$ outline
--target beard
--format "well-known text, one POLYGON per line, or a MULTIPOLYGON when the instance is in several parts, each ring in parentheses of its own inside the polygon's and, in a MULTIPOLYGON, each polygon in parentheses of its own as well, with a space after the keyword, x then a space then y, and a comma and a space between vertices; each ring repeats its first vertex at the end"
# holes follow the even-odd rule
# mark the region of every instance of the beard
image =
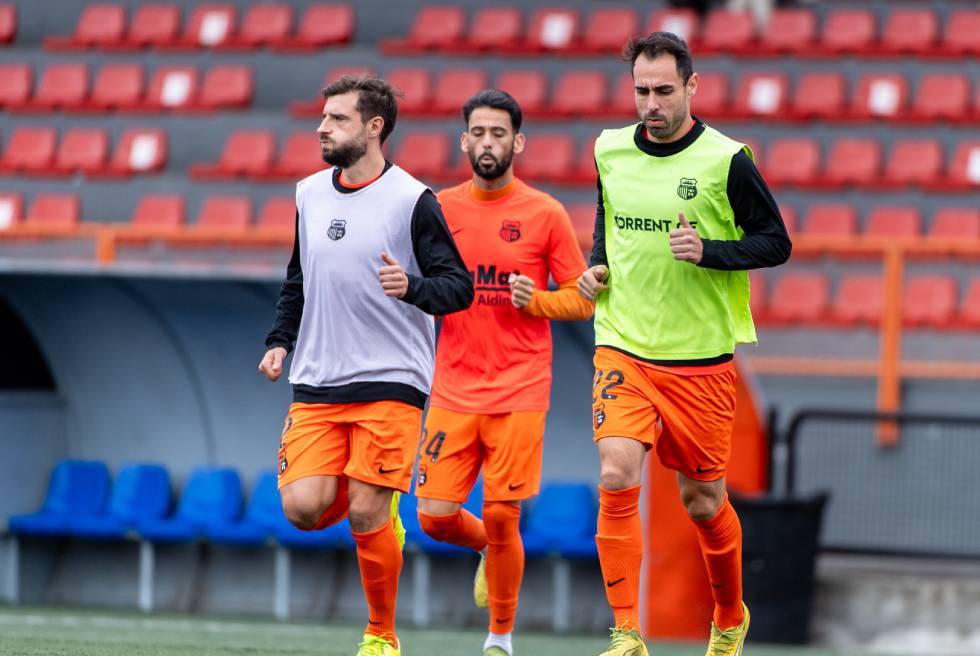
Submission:
POLYGON ((469 150, 468 154, 472 169, 476 175, 486 180, 495 180, 501 177, 508 170, 511 165, 513 157, 513 150, 510 150, 503 158, 499 160, 492 154, 487 152, 477 153, 469 150), (484 156, 489 156, 493 161, 485 164, 480 161, 484 156))
POLYGON ((360 137, 343 144, 334 144, 331 150, 324 149, 321 143, 321 155, 325 163, 343 169, 349 168, 365 155, 367 151, 367 141, 365 137, 360 137))
POLYGON ((661 114, 648 114, 644 115, 644 126, 650 135, 659 139, 665 139, 674 135, 684 124, 686 117, 684 112, 679 112, 672 117, 661 114), (649 127, 645 122, 652 119, 659 119, 665 121, 661 127, 649 127))

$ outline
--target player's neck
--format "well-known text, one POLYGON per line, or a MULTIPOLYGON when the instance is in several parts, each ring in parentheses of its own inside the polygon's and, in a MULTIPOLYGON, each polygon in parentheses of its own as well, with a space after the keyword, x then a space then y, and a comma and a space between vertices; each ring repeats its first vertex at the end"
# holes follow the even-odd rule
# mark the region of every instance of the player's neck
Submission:
POLYGON ((664 144, 676 142, 685 137, 694 127, 696 122, 694 118, 689 114, 680 128, 673 134, 665 138, 657 138, 650 134, 649 130, 644 127, 643 134, 646 139, 654 143, 664 144))
POLYGON ((474 174, 473 178, 474 186, 479 190, 483 192, 496 192, 506 188, 510 188, 514 183, 515 178, 513 171, 513 166, 510 166, 500 177, 490 180, 481 177, 481 176, 474 174))
POLYGON ((342 177, 344 183, 350 186, 357 186, 378 178, 383 171, 386 163, 384 157, 379 148, 377 149, 369 149, 365 155, 351 166, 342 170, 342 177))

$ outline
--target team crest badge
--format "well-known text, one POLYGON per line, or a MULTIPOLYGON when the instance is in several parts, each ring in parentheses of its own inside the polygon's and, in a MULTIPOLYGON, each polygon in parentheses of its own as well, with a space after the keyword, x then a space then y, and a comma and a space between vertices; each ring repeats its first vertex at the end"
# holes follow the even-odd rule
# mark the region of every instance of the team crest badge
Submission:
POLYGON ((694 198, 697 194, 696 179, 692 178, 681 178, 677 189, 677 193, 680 198, 684 200, 689 200, 694 198))
POLYGON ((427 481, 427 465, 423 465, 419 467, 418 480, 418 486, 420 487, 425 485, 427 481))
POLYGON ((600 404, 594 408, 593 414, 594 426, 596 430, 600 428, 604 422, 606 418, 604 408, 604 404, 600 404))
POLYGON ((520 228, 520 221, 503 221, 499 233, 500 237, 506 242, 514 242, 520 239, 521 235, 520 228))
POLYGON ((336 220, 332 220, 327 234, 330 239, 336 241, 344 237, 346 233, 346 220, 334 219, 336 220))
POLYGON ((285 456, 282 456, 279 461, 279 471, 280 475, 286 472, 288 464, 287 460, 285 456))

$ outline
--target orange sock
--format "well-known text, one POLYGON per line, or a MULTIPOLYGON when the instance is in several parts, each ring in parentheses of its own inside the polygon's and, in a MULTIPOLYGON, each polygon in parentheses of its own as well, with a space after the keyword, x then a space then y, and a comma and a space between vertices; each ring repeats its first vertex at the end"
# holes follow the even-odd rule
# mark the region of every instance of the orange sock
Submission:
POLYGON ((397 642, 395 631, 395 617, 398 585, 402 564, 402 553, 397 541, 391 522, 385 522, 383 526, 376 530, 364 533, 351 532, 355 541, 363 588, 369 608, 369 623, 364 632, 397 642))
POLYGON ((600 486, 600 510, 598 519, 596 540, 607 599, 613 611, 616 627, 636 630, 640 629, 638 606, 643 549, 641 520, 639 510, 639 500, 641 487, 637 485, 623 490, 608 490, 600 486))
POLYGON ((347 476, 341 475, 338 479, 337 491, 333 502, 326 510, 316 524, 311 530, 320 530, 332 525, 342 520, 347 517, 349 504, 348 495, 348 480, 347 476))
POLYGON ((432 515, 419 511, 420 526, 426 534, 437 540, 450 543, 480 551, 486 547, 488 543, 486 530, 482 521, 467 510, 462 509, 451 515, 432 515))
POLYGON ((489 631, 496 634, 505 634, 513 631, 515 614, 517 608, 519 591, 524 571, 524 552, 519 530, 521 508, 508 502, 497 502, 487 501, 483 507, 483 522, 486 528, 488 547, 486 569, 490 610, 489 631))
POLYGON ((712 620, 719 629, 724 630, 735 627, 743 621, 742 596, 742 533, 738 516, 727 498, 713 519, 702 522, 694 522, 696 528, 703 557, 707 568, 715 606, 712 620))

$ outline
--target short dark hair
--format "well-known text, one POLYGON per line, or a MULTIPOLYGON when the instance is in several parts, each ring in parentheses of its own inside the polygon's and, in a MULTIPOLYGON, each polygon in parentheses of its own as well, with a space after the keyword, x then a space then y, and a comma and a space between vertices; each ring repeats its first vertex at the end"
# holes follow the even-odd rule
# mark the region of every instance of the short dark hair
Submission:
POLYGON ((693 59, 688 45, 682 38, 671 32, 660 31, 652 33, 645 37, 639 37, 632 39, 626 44, 623 54, 624 60, 630 62, 631 72, 637 58, 642 54, 653 60, 661 54, 668 53, 675 57, 678 74, 686 85, 693 72, 693 59))
POLYGON ((373 76, 363 75, 359 76, 343 75, 322 90, 322 95, 324 99, 352 92, 358 92, 358 99, 355 107, 365 123, 376 116, 380 116, 384 122, 380 135, 380 142, 384 142, 394 129, 397 117, 397 106, 396 97, 402 94, 394 89, 388 81, 373 76))
POLYGON ((486 89, 471 97, 464 105, 462 111, 464 122, 468 125, 472 112, 479 107, 487 107, 506 111, 510 117, 513 131, 516 133, 520 131, 523 115, 519 104, 509 93, 498 89, 486 89))

